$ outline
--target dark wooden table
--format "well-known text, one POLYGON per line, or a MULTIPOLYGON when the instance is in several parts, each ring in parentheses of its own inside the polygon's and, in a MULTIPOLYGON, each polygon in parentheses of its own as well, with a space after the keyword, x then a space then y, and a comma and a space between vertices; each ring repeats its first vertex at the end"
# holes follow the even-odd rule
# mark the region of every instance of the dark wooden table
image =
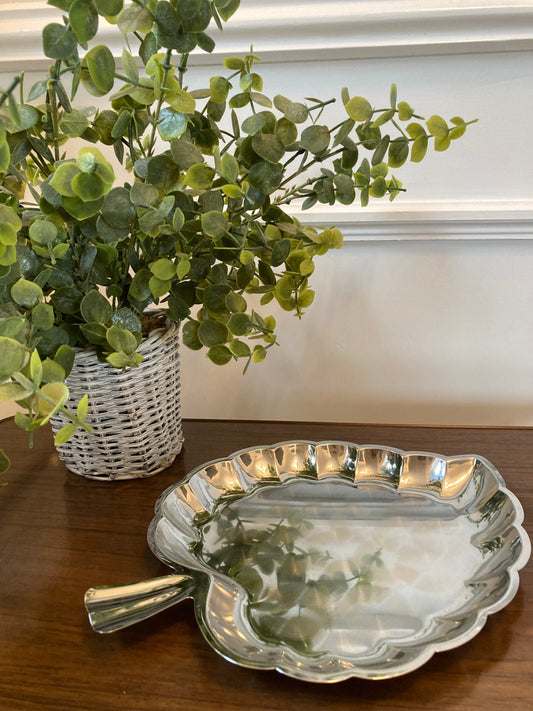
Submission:
POLYGON ((413 710, 524 711, 532 708, 533 598, 533 573, 530 565, 521 574, 521 586, 512 603, 488 620, 483 630, 468 643, 452 651, 438 654, 416 672, 387 681, 350 680, 332 685, 296 681, 272 671, 256 671, 232 665, 213 651, 197 628, 190 599, 138 625, 110 635, 100 636, 89 627, 82 599, 87 587, 141 580, 166 573, 168 569, 153 556, 146 543, 146 533, 158 495, 197 465, 244 447, 300 438, 315 440, 336 439, 452 454, 481 454, 494 463, 523 504, 530 533, 533 513, 533 429, 452 428, 218 421, 185 421, 185 449, 171 468, 151 479, 110 484, 89 481, 68 472, 55 456, 49 432, 38 433, 33 450, 26 449, 26 436, 9 420, 0 423, 0 443, 15 463, 4 478, 9 485, 0 490, 0 710, 147 711, 206 709, 260 711, 272 710, 355 709, 413 710))

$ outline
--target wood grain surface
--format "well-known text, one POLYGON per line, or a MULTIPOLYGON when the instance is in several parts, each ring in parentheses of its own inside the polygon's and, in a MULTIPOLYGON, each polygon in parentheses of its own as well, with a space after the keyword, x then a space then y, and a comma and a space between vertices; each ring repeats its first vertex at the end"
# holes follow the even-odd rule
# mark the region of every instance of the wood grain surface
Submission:
POLYGON ((91 586, 123 583, 165 574, 169 570, 152 555, 145 541, 157 496, 196 466, 247 446, 266 445, 289 439, 341 440, 450 454, 480 454, 492 461, 523 505, 530 534, 533 509, 533 429, 452 428, 224 421, 185 421, 185 448, 172 467, 151 479, 114 483, 91 482, 68 472, 58 460, 48 432, 38 433, 33 450, 26 449, 26 436, 9 420, 0 422, 0 444, 13 459, 12 469, 2 478, 9 484, 0 490, 0 710, 5 711, 88 711, 246 710, 255 711, 331 709, 335 711, 381 709, 392 711, 416 710, 525 711, 532 708, 533 578, 531 564, 522 571, 520 590, 507 608, 490 617, 482 631, 473 640, 454 650, 438 654, 414 673, 386 681, 350 680, 334 684, 314 684, 294 680, 272 671, 258 671, 232 665, 212 650, 199 631, 190 599, 134 627, 109 635, 99 635, 90 629, 83 603, 84 591, 91 586))

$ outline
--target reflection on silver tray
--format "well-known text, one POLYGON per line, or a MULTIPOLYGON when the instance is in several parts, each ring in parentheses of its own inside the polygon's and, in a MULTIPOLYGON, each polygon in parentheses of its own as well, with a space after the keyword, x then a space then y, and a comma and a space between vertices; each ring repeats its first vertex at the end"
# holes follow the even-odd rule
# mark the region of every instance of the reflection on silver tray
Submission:
POLYGON ((293 677, 310 681, 334 682, 351 677, 378 679, 394 677, 417 669, 435 653, 463 644, 481 631, 487 616, 508 604, 518 589, 518 572, 530 555, 530 542, 521 526, 523 511, 516 497, 506 489, 502 477, 488 461, 478 456, 451 457, 342 442, 315 443, 297 441, 247 449, 200 467, 161 495, 147 536, 153 553, 174 569, 178 575, 116 588, 92 588, 85 597, 91 621, 98 631, 113 631, 188 597, 194 597, 197 621, 208 642, 225 658, 243 666, 276 670, 293 677))

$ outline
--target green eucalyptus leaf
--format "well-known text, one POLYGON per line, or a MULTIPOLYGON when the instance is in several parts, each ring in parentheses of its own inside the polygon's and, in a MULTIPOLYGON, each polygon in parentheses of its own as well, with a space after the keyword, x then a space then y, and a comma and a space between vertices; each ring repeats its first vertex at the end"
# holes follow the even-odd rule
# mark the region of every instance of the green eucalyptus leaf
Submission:
POLYGON ((229 332, 227 327, 221 322, 210 319, 204 319, 199 326, 197 334, 198 339, 202 345, 209 348, 213 346, 226 343, 229 339, 229 332))
POLYGON ((129 225, 135 216, 135 209, 130 200, 130 195, 128 190, 123 187, 116 187, 107 194, 103 202, 102 210, 102 214, 108 224, 114 228, 121 228, 129 225))
POLYGON ((350 118, 357 122, 365 122, 370 120, 373 114, 373 110, 371 105, 368 100, 362 97, 353 97, 345 104, 345 108, 350 118))
POLYGON ((231 183, 235 183, 238 181, 240 170, 239 164, 235 157, 228 153, 225 153, 221 159, 221 166, 220 171, 225 179, 231 183))
POLYGON ((8 116, 4 114, 0 114, 0 124, 3 123, 7 131, 11 133, 16 133, 27 130, 35 126, 39 119, 39 113, 33 106, 22 104, 16 106, 16 116, 8 116))
POLYGON ((433 115, 426 121, 426 125, 430 133, 434 136, 438 138, 444 138, 448 136, 449 130, 446 121, 442 117, 437 115, 433 115))
POLYGON ((179 297, 173 295, 169 296, 167 303, 168 305, 168 312, 171 319, 177 322, 179 322, 187 318, 190 313, 190 309, 185 301, 179 297))
POLYGON ((71 29, 75 32, 78 42, 82 44, 94 38, 98 29, 98 14, 92 0, 74 0, 69 9, 69 22, 71 29))
POLYGON ((119 14, 122 10, 124 6, 124 0, 94 0, 97 9, 100 14, 106 17, 114 17, 119 14))
POLYGON ((297 125, 285 117, 281 117, 278 121, 275 129, 276 133, 284 145, 288 146, 292 144, 297 140, 298 134, 297 125))
POLYGON ((106 357, 106 360, 109 364, 118 369, 124 369, 131 364, 130 360, 126 354, 118 352, 113 352, 106 357))
POLYGON ((71 187, 77 197, 85 203, 93 203, 98 201, 106 195, 108 191, 107 187, 103 180, 95 173, 88 173, 80 172, 74 176, 71 183, 71 187))
POLYGON ((17 244, 17 232, 15 228, 9 223, 0 223, 0 245, 12 246, 17 244))
POLYGON ((245 106, 250 103, 250 94, 247 92, 243 92, 234 95, 230 98, 229 103, 229 107, 233 109, 237 108, 241 108, 245 106))
POLYGON ((411 138, 415 139, 420 136, 427 136, 426 132, 424 128, 421 124, 415 123, 413 122, 408 125, 406 129, 407 132, 411 138))
POLYGON ((284 112, 285 118, 290 122, 297 124, 305 122, 309 116, 309 111, 307 107, 303 104, 298 102, 291 102, 286 108, 284 112))
POLYGON ((150 270, 154 276, 161 280, 168 280, 173 278, 176 274, 176 267, 174 263, 167 258, 161 258, 156 261, 150 264, 150 270))
POLYGON ((53 354, 57 348, 68 343, 68 336, 65 330, 60 327, 53 326, 52 328, 42 331, 39 335, 39 340, 37 346, 39 353, 42 357, 53 354))
POLYGON ((329 129, 325 126, 317 125, 313 125, 306 128, 302 133, 300 140, 300 145, 305 149, 316 155, 324 152, 329 147, 330 137, 329 129))
POLYGON ((88 394, 85 394, 80 400, 76 409, 77 417, 83 421, 85 420, 88 413, 88 394))
POLYGON ((21 277, 11 288, 11 297, 15 303, 25 308, 31 308, 43 301, 44 295, 41 287, 34 283, 21 277))
POLYGON ((0 385, 0 402, 16 402, 24 399, 33 394, 33 388, 27 388, 18 383, 8 382, 0 385))
POLYGON ((111 305, 105 297, 100 292, 95 289, 93 289, 84 296, 80 304, 80 312, 83 318, 87 322, 107 323, 110 319, 113 312, 111 305))
POLYGON ((450 145, 451 140, 450 135, 439 137, 435 137, 434 146, 435 151, 444 151, 448 149, 450 145))
POLYGON ((206 52, 211 53, 214 49, 216 45, 215 41, 209 36, 203 32, 198 32, 200 33, 196 33, 196 37, 197 41, 199 47, 206 52))
POLYGON ((270 163, 277 164, 283 156, 285 152, 285 147, 280 138, 274 134, 266 134, 258 133, 252 137, 252 147, 256 154, 270 163))
POLYGON ((75 352, 73 348, 69 345, 63 344, 57 350, 53 358, 56 363, 61 366, 65 373, 65 377, 69 375, 72 369, 74 363, 75 357, 75 352))
POLYGON ((44 27, 42 34, 42 39, 43 49, 46 56, 53 59, 67 59, 76 53, 77 45, 76 38, 73 32, 62 24, 56 23, 50 23, 44 27))
POLYGON ((93 201, 85 201, 76 196, 72 197, 62 197, 61 202, 62 207, 73 217, 77 220, 80 221, 93 217, 101 210, 104 204, 104 200, 103 198, 93 201))
POLYGON ((102 345, 106 343, 106 339, 107 329, 103 324, 94 322, 92 323, 81 324, 79 327, 83 335, 89 343, 97 345, 102 345))
POLYGON ((414 115, 414 111, 408 103, 403 101, 398 103, 398 116, 400 120, 405 121, 410 119, 414 115))
POLYGON ((231 290, 225 297, 225 305, 227 310, 232 313, 240 313, 246 311, 247 305, 246 299, 240 294, 231 290))
POLYGON ((162 0, 156 3, 153 17, 157 26, 157 36, 160 44, 164 47, 181 51, 184 39, 184 34, 180 17, 174 6, 166 0, 162 0))
POLYGON ((26 321, 23 317, 17 316, 13 316, 0 320, 0 337, 6 337, 13 338, 18 335, 24 326, 26 321))
POLYGON ((227 325, 232 334, 236 336, 242 336, 247 334, 250 330, 252 323, 250 318, 246 313, 236 312, 238 313, 233 313, 229 320, 227 325))
POLYGON ((207 355, 210 360, 216 365, 224 365, 228 363, 232 358, 232 352, 227 346, 223 345, 216 345, 208 349, 207 355))
POLYGON ((340 203, 345 205, 352 204, 355 199, 355 187, 352 178, 345 174, 342 173, 335 176, 334 181, 336 188, 336 195, 337 199, 340 203))
POLYGON ((178 206, 174 212, 172 219, 172 227, 175 232, 180 232, 184 225, 185 220, 183 212, 178 206))
POLYGON ((168 155, 156 155, 148 160, 146 181, 150 184, 165 192, 169 192, 174 186, 179 177, 180 173, 179 168, 173 160, 168 155))
POLYGON ((104 45, 96 45, 86 54, 85 59, 90 76, 93 83, 98 90, 106 93, 110 91, 114 84, 114 76, 116 71, 114 58, 109 48, 104 45))
POLYGON ((27 360, 26 350, 22 343, 12 338, 5 336, 0 336, 0 382, 5 380, 15 373, 22 369, 27 360))
POLYGON ((279 187, 283 178, 284 171, 281 165, 275 165, 269 162, 261 161, 252 166, 248 174, 248 180, 251 185, 265 195, 268 195, 279 187))
POLYGON ((137 84, 139 77, 139 71, 135 60, 127 49, 123 47, 121 58, 121 63, 125 74, 132 84, 137 84))
POLYGON ((82 111, 73 108, 72 111, 64 114, 60 121, 59 126, 62 132, 69 137, 80 137, 85 131, 89 124, 87 117, 82 111))
POLYGON ((455 140, 463 136, 466 131, 466 122, 460 117, 454 117, 449 121, 456 127, 449 130, 449 135, 450 139, 455 140))
POLYGON ((54 383, 47 383, 40 389, 42 394, 48 399, 45 399, 39 396, 38 405, 38 409, 41 414, 50 416, 56 412, 65 404, 68 399, 68 389, 66 385, 60 382, 56 382, 54 383))
POLYGON ((158 190, 154 187, 141 182, 136 181, 133 185, 130 191, 130 202, 138 206, 149 207, 154 205, 158 199, 159 195, 158 190))
POLYGON ((372 122, 371 126, 375 128, 383 125, 393 119, 395 115, 395 111, 391 108, 390 110, 384 111, 377 119, 372 122))
POLYGON ((240 4, 240 0, 214 0, 214 3, 221 18, 226 22, 234 13, 239 8, 240 4))
POLYGON ((260 113, 256 113, 258 114, 253 114, 243 121, 241 127, 243 131, 249 135, 254 135, 258 133, 262 130, 265 125, 266 120, 264 115, 260 113))
POLYGON ((32 310, 31 322, 33 327, 42 330, 46 330, 50 328, 54 325, 55 316, 54 315, 53 307, 49 304, 42 302, 35 305, 32 310))
POLYGON ((156 276, 152 276, 149 281, 148 285, 151 293, 154 298, 158 299, 166 295, 169 291, 171 287, 172 283, 170 279, 160 279, 156 276))
POLYGON ((185 323, 183 327, 182 335, 182 339, 185 346, 192 350, 200 350, 203 346, 202 342, 198 339, 198 332, 200 324, 196 321, 190 320, 185 323))
POLYGON ((59 165, 49 180, 49 184, 56 192, 65 197, 75 197, 75 193, 71 186, 73 178, 77 176, 80 171, 77 163, 69 161, 59 165))
POLYGON ((194 33, 200 32, 206 29, 212 17, 211 6, 209 0, 177 0, 177 7, 180 20, 184 31, 194 33))
POLYGON ((227 218, 223 213, 216 211, 210 211, 201 215, 201 223, 203 232, 209 236, 218 239, 225 235, 229 227, 229 223, 227 218))
POLYGON ((230 291, 230 287, 226 284, 212 284, 205 289, 203 296, 203 303, 210 312, 222 312, 226 311, 226 298, 230 291))
POLYGON ((401 138, 391 141, 389 146, 388 159, 388 165, 393 168, 397 168, 403 165, 409 156, 409 144, 407 139, 401 138))
MULTIPOLYGON (((11 155, 9 146, 7 142, 0 142, 0 173, 6 173, 9 167, 11 160, 11 155)), ((17 159, 13 158, 13 162, 15 165, 19 162, 17 159)))
POLYGON ((27 100, 30 102, 35 100, 45 94, 47 90, 48 86, 48 80, 44 79, 46 80, 41 80, 37 82, 31 87, 27 100))
POLYGON ((152 277, 152 273, 147 269, 142 269, 137 272, 132 280, 129 290, 129 295, 136 301, 142 302, 151 298, 151 293, 149 285, 149 282, 152 277))
POLYGON ((233 339, 228 343, 228 347, 231 353, 237 358, 248 358, 251 356, 251 352, 250 348, 247 343, 244 342, 237 339, 233 339))
POLYGON ((166 100, 173 109, 184 114, 192 114, 195 110, 196 103, 194 97, 188 92, 182 89, 177 85, 173 90, 166 95, 166 100))
POLYGON ((373 166, 381 164, 388 150, 390 142, 390 136, 386 134, 381 140, 375 150, 372 156, 371 162, 373 166))
POLYGON ((425 134, 423 135, 419 135, 414 141, 412 145, 411 154, 411 162, 419 162, 423 160, 427 152, 428 144, 428 138, 425 134))
POLYGON ((133 313, 130 309, 123 307, 112 314, 111 319, 112 324, 118 326, 119 328, 128 330, 134 333, 140 333, 142 329, 142 325, 140 320, 137 315, 133 313))
POLYGON ((187 170, 196 164, 200 164, 204 162, 204 158, 202 153, 193 143, 182 138, 180 138, 171 142, 171 152, 174 159, 181 169, 187 170))
POLYGON ((133 4, 124 8, 119 14, 117 18, 117 26, 124 35, 135 32, 142 33, 147 33, 151 30, 153 22, 152 14, 148 8, 140 5, 133 4))
POLYGON ((110 347, 115 351, 125 353, 126 355, 130 355, 134 353, 137 347, 137 340, 132 332, 127 329, 122 329, 115 325, 112 325, 107 331, 106 339, 110 347))
POLYGON ((284 263, 288 256, 291 250, 291 243, 290 239, 282 239, 275 242, 272 248, 271 259, 271 265, 275 267, 279 266, 284 263))
POLYGON ((54 445, 57 446, 62 445, 69 441, 76 431, 78 426, 77 423, 67 423, 60 428, 57 432, 54 438, 54 445))
POLYGON ((62 366, 54 360, 47 358, 42 363, 41 382, 45 383, 60 382, 64 381, 66 377, 66 373, 62 366))
POLYGON ((369 188, 369 193, 372 197, 381 198, 386 194, 387 190, 387 183, 384 177, 378 176, 372 183, 369 188))
POLYGON ((266 358, 267 352, 266 348, 259 345, 255 345, 253 350, 252 359, 254 363, 260 363, 266 358))
POLYGON ((157 127, 158 132, 161 138, 168 141, 180 137, 185 133, 187 126, 187 118, 185 114, 175 110, 174 108, 166 107, 160 111, 160 118, 157 127))
POLYGON ((56 310, 64 314, 68 314, 72 315, 79 312, 80 304, 83 297, 82 293, 76 287, 70 286, 58 288, 52 295, 51 299, 56 310))
POLYGON ((207 190, 211 187, 215 172, 213 168, 203 163, 199 164, 195 164, 188 169, 185 178, 185 183, 196 190, 207 190))
POLYGON ((225 78, 221 76, 215 76, 210 78, 210 96, 212 101, 216 103, 223 103, 226 101, 231 85, 229 81, 225 78))

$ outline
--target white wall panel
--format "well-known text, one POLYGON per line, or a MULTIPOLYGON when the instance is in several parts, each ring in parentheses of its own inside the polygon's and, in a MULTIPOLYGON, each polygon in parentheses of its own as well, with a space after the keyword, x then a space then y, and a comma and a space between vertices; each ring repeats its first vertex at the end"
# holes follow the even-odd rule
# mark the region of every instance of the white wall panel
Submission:
MULTIPOLYGON (((266 361, 242 376, 239 365, 217 368, 199 354, 183 351, 183 393, 185 417, 234 417, 443 424, 533 425, 533 367, 530 360, 533 341, 533 135, 529 129, 533 106, 533 2, 482 0, 368 0, 334 1, 242 0, 242 6, 219 39, 213 56, 199 55, 187 78, 196 87, 206 81, 226 54, 245 53, 253 41, 267 93, 284 93, 292 97, 333 96, 343 85, 383 106, 393 81, 400 93, 425 116, 432 112, 480 119, 447 153, 432 155, 421 165, 396 171, 409 190, 392 204, 376 202, 367 207, 313 208, 301 220, 341 226, 347 239, 344 249, 319 259, 312 282, 318 297, 300 323, 291 315, 271 309, 278 320, 281 347, 272 350, 266 361)), ((0 1, 0 86, 5 86, 14 71, 38 69, 48 64, 40 55, 40 28, 59 16, 41 0, 0 1)), ((330 118, 342 115, 342 106, 327 107, 330 118)), ((105 42, 119 49, 112 27, 105 42)))

